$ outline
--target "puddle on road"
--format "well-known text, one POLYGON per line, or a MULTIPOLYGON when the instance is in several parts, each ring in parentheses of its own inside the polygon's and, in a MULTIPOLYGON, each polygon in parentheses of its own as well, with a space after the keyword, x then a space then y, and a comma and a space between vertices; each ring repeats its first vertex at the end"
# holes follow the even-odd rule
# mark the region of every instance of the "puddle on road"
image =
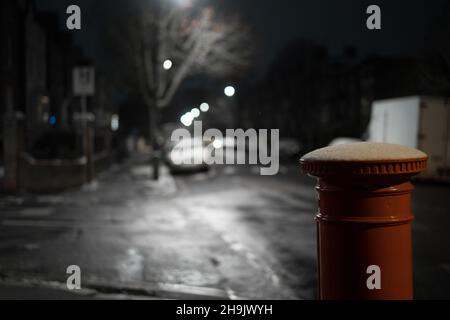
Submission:
POLYGON ((54 210, 50 208, 28 208, 30 209, 25 209, 20 212, 20 215, 23 217, 46 217, 52 215, 54 210))
POLYGON ((36 201, 39 203, 44 204, 55 205, 60 204, 65 200, 63 196, 59 195, 45 195, 37 197, 36 201))
POLYGON ((41 247, 39 243, 28 243, 24 245, 24 248, 28 251, 32 251, 39 250, 41 247))
POLYGON ((197 270, 190 270, 172 269, 170 270, 165 270, 163 278, 168 282, 173 283, 182 283, 189 286, 208 286, 215 285, 220 282, 220 276, 217 274, 208 273, 197 270))

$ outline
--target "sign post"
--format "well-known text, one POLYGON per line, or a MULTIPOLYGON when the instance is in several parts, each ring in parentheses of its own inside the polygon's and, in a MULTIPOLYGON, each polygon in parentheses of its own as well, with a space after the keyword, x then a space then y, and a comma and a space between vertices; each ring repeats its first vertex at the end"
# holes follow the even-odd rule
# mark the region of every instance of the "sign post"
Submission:
POLYGON ((73 71, 73 89, 74 95, 80 97, 81 107, 81 117, 82 145, 83 153, 87 160, 86 169, 86 182, 91 182, 94 176, 93 152, 94 152, 93 148, 94 134, 92 126, 89 127, 87 109, 87 97, 95 95, 95 71, 94 67, 85 66, 81 67, 75 67, 73 71))

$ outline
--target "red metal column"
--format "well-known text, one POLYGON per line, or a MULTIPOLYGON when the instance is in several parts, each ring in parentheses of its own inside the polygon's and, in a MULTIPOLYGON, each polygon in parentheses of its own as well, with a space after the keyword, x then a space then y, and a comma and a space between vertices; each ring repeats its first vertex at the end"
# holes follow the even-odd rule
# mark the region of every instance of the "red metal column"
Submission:
POLYGON ((413 188, 409 178, 426 169, 427 156, 418 150, 406 147, 388 144, 366 143, 357 143, 324 148, 305 155, 301 160, 302 171, 318 178, 319 211, 317 215, 318 235, 319 281, 319 299, 413 299, 411 225, 413 218, 411 210, 411 192, 413 188))

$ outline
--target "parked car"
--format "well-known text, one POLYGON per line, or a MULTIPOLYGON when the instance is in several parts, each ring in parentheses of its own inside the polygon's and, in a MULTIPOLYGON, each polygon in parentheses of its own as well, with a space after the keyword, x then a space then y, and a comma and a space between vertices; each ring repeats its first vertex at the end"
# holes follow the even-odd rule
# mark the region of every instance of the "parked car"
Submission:
POLYGON ((185 139, 180 142, 173 142, 171 141, 167 142, 164 148, 164 157, 166 162, 170 169, 171 173, 175 174, 178 173, 187 173, 192 172, 207 171, 209 167, 204 160, 208 155, 206 151, 206 144, 200 139, 192 139, 185 139))
POLYGON ((332 146, 345 144, 361 142, 363 141, 360 139, 348 137, 340 137, 333 139, 329 144, 329 146, 332 146))

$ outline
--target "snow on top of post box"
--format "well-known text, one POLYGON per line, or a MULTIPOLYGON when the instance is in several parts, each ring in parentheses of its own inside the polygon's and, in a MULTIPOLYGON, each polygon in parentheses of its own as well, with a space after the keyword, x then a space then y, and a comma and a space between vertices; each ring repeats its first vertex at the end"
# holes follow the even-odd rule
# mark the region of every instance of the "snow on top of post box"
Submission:
POLYGON ((354 143, 331 146, 316 150, 309 153, 302 157, 302 161, 372 161, 395 160, 424 159, 428 156, 423 152, 413 148, 400 145, 383 143, 361 142, 359 143, 354 143))

